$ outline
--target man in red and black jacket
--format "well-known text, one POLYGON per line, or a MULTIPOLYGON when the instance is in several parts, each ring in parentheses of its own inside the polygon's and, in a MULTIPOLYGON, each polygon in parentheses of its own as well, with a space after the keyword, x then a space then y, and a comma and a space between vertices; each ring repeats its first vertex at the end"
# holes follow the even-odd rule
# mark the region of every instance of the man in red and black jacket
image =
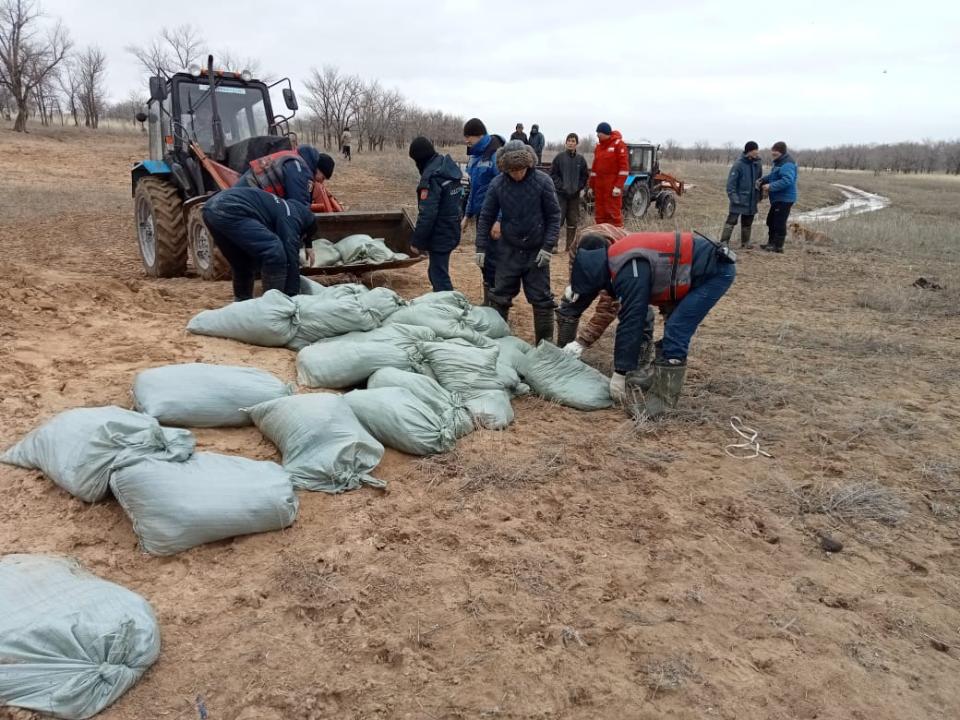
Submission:
POLYGON ((735 257, 731 251, 696 233, 633 233, 609 245, 600 235, 582 237, 571 271, 570 285, 565 292, 566 310, 572 315, 587 309, 601 291, 606 290, 620 302, 614 353, 614 372, 610 384, 611 398, 626 404, 629 413, 655 417, 676 406, 684 381, 689 343, 700 323, 733 283, 736 274, 735 257), (639 368, 649 305, 658 306, 666 316, 663 339, 656 344, 656 357, 652 368, 639 368))

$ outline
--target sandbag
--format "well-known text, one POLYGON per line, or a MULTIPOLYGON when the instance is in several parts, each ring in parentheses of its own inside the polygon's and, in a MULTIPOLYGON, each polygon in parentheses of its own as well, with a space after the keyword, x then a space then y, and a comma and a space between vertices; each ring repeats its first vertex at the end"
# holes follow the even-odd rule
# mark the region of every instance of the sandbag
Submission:
POLYGON ((341 337, 325 340, 306 347, 298 353, 297 360, 298 379, 300 384, 310 387, 338 389, 352 387, 363 382, 376 370, 387 367, 420 371, 424 365, 418 344, 424 339, 432 339, 436 337, 430 329, 395 325, 390 325, 365 333, 350 333, 341 337))
POLYGON ((294 388, 267 372, 256 368, 195 363, 156 367, 138 373, 132 386, 135 408, 165 424, 192 427, 231 427, 251 424, 249 416, 242 408, 292 394, 294 388))
POLYGON ((501 430, 509 426, 514 421, 515 417, 511 402, 511 396, 508 391, 488 389, 473 392, 467 394, 464 401, 474 423, 478 426, 490 429, 501 430))
POLYGON ((362 285, 354 283, 347 283, 331 285, 327 286, 315 281, 310 278, 305 276, 300 276, 300 295, 315 295, 324 296, 329 299, 337 298, 347 296, 358 296, 369 292, 368 288, 362 285))
POLYGON ((471 416, 459 394, 446 390, 434 379, 423 374, 392 368, 382 368, 371 375, 367 382, 367 389, 394 387, 406 389, 443 418, 448 418, 457 438, 463 437, 475 429, 471 416))
POLYGON ((279 449, 283 458, 284 469, 289 473, 295 486, 302 489, 336 493, 356 489, 364 485, 383 488, 386 483, 371 476, 370 472, 379 464, 385 448, 361 425, 343 396, 324 393, 298 395, 257 405, 248 410, 255 424, 279 449))
POLYGON ((233 303, 222 308, 202 311, 191 319, 187 326, 187 331, 195 334, 233 339, 255 345, 270 347, 282 347, 288 344, 297 332, 298 309, 294 299, 277 290, 269 290, 259 298, 233 303))
POLYGON ((383 239, 375 239, 368 235, 358 234, 343 238, 334 245, 340 256, 341 264, 345 265, 358 264, 378 264, 395 260, 408 259, 408 255, 401 253, 395 253, 387 247, 383 239))
POLYGON ((508 323, 494 308, 483 306, 472 306, 467 313, 467 321, 480 333, 490 338, 496 339, 512 335, 511 331, 508 323))
POLYGON ((143 551, 158 556, 171 555, 202 544, 236 536, 282 529, 292 524, 297 514, 298 502, 288 474, 276 463, 202 452, 180 464, 147 459, 117 471, 111 476, 110 487, 130 519, 143 551))
POLYGON ((184 461, 194 453, 195 439, 188 430, 163 428, 156 419, 147 415, 114 406, 106 407, 72 409, 59 414, 34 430, 0 456, 0 461, 26 468, 40 470, 57 485, 73 495, 88 502, 97 502, 107 496, 110 472, 144 458, 152 457, 170 461, 184 461))
MULTIPOLYGON (((314 239, 312 245, 315 255, 314 261, 309 267, 315 268, 332 266, 338 264, 341 260, 340 255, 336 248, 335 244, 325 239, 314 239)), ((305 249, 300 249, 300 262, 301 266, 307 266, 307 259, 305 249)))
POLYGON ((349 332, 373 330, 380 325, 380 317, 365 306, 357 296, 345 295, 338 297, 330 297, 326 294, 315 296, 299 296, 295 299, 299 314, 299 322, 294 336, 287 345, 290 349, 299 350, 321 339, 339 336, 349 332))
POLYGON ((410 301, 410 305, 437 304, 447 304, 465 310, 470 308, 471 304, 469 300, 464 294, 459 291, 450 290, 452 291, 445 291, 429 292, 415 298, 410 301))
POLYGON ((423 456, 447 452, 453 449, 457 437, 453 419, 449 413, 444 417, 437 413, 408 390, 400 387, 386 387, 377 389, 355 390, 343 396, 360 422, 380 443, 411 455, 423 456))
POLYGON ((529 394, 530 390, 529 386, 523 382, 520 372, 522 362, 526 353, 533 349, 526 341, 511 335, 493 340, 499 349, 499 353, 497 362, 498 374, 506 386, 515 397, 529 394))
POLYGON ((382 323, 399 309, 407 304, 400 296, 400 295, 391 289, 384 287, 377 287, 358 298, 359 302, 376 318, 378 325, 382 323))
POLYGON ((533 392, 548 400, 554 401, 581 410, 589 411, 611 407, 613 403, 609 393, 609 379, 600 372, 565 352, 548 341, 542 341, 537 347, 525 355, 521 373, 533 392))
POLYGON ((484 427, 501 429, 513 422, 514 416, 506 383, 498 372, 499 347, 491 342, 489 347, 477 347, 463 340, 451 340, 444 342, 421 342, 421 352, 440 385, 446 389, 460 394, 475 423, 484 427))
POLYGON ((386 324, 402 324, 427 327, 434 331, 438 337, 446 339, 462 339, 476 345, 488 344, 488 339, 478 332, 467 311, 454 305, 442 303, 412 304, 397 311, 386 320, 386 324))
POLYGON ((136 683, 160 653, 160 634, 155 614, 146 600, 129 590, 85 572, 74 560, 44 555, 11 554, 0 558, 0 703, 70 720, 90 718, 112 704, 136 683))

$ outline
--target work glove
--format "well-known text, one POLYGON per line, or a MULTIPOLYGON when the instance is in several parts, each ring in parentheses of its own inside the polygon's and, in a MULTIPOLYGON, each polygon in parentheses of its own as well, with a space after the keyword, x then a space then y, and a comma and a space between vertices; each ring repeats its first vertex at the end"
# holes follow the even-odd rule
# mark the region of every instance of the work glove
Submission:
POLYGON ((477 252, 475 255, 476 263, 480 269, 484 269, 485 259, 485 253, 481 252, 477 252))
POLYGON ((577 302, 581 294, 573 292, 572 286, 567 286, 564 291, 562 298, 566 302, 571 304, 577 302))
POLYGON ((575 340, 569 343, 562 348, 563 352, 578 359, 581 357, 585 349, 583 345, 575 340))
POLYGON ((614 372, 610 379, 609 388, 609 393, 612 400, 616 403, 623 403, 626 395, 626 378, 624 374, 614 372))
POLYGON ((542 249, 538 253, 536 260, 537 267, 541 268, 545 268, 549 266, 552 256, 552 254, 548 250, 542 249))
POLYGON ((622 189, 618 187, 614 187, 612 193, 613 197, 620 197, 622 193, 622 189))

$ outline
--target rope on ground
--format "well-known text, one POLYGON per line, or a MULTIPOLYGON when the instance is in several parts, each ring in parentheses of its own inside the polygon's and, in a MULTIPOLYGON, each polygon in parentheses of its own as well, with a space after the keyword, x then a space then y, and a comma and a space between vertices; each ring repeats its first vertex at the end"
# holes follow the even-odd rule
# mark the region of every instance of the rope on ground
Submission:
POLYGON ((745 425, 739 416, 731 416, 730 423, 732 429, 746 442, 729 444, 724 447, 724 452, 729 456, 738 459, 751 459, 761 456, 771 458, 772 455, 761 449, 759 439, 758 441, 759 431, 745 425))

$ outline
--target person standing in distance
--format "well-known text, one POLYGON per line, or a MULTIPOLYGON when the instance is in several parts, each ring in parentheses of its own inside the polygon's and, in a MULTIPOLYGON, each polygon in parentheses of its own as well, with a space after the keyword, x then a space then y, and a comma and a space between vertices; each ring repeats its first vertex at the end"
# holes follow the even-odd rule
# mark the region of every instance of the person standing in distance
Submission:
POLYGON ((761 189, 766 188, 769 196, 770 206, 766 221, 769 232, 768 242, 761 249, 782 254, 787 232, 787 225, 791 208, 798 198, 797 177, 798 173, 797 164, 788 153, 786 142, 778 141, 772 145, 773 166, 771 172, 761 178, 760 183, 761 189))
POLYGON ((726 190, 729 202, 728 214, 721 237, 721 243, 727 246, 739 219, 741 227, 740 236, 741 248, 751 248, 752 225, 756 214, 761 193, 758 187, 758 182, 762 175, 762 164, 760 158, 758 144, 752 140, 745 144, 743 153, 734 163, 728 175, 726 190))
POLYGON ((627 148, 619 131, 613 130, 608 122, 601 122, 597 127, 598 144, 595 149, 593 163, 588 184, 593 191, 595 203, 595 222, 599 224, 608 223, 623 228, 622 198, 624 185, 629 173, 629 161, 627 148))
POLYGON ((550 174, 555 186, 560 207, 562 220, 566 225, 566 239, 564 249, 569 252, 573 245, 580 219, 580 196, 588 181, 589 171, 584 157, 577 152, 579 139, 576 133, 569 133, 566 139, 565 151, 556 155, 551 163, 550 174))

